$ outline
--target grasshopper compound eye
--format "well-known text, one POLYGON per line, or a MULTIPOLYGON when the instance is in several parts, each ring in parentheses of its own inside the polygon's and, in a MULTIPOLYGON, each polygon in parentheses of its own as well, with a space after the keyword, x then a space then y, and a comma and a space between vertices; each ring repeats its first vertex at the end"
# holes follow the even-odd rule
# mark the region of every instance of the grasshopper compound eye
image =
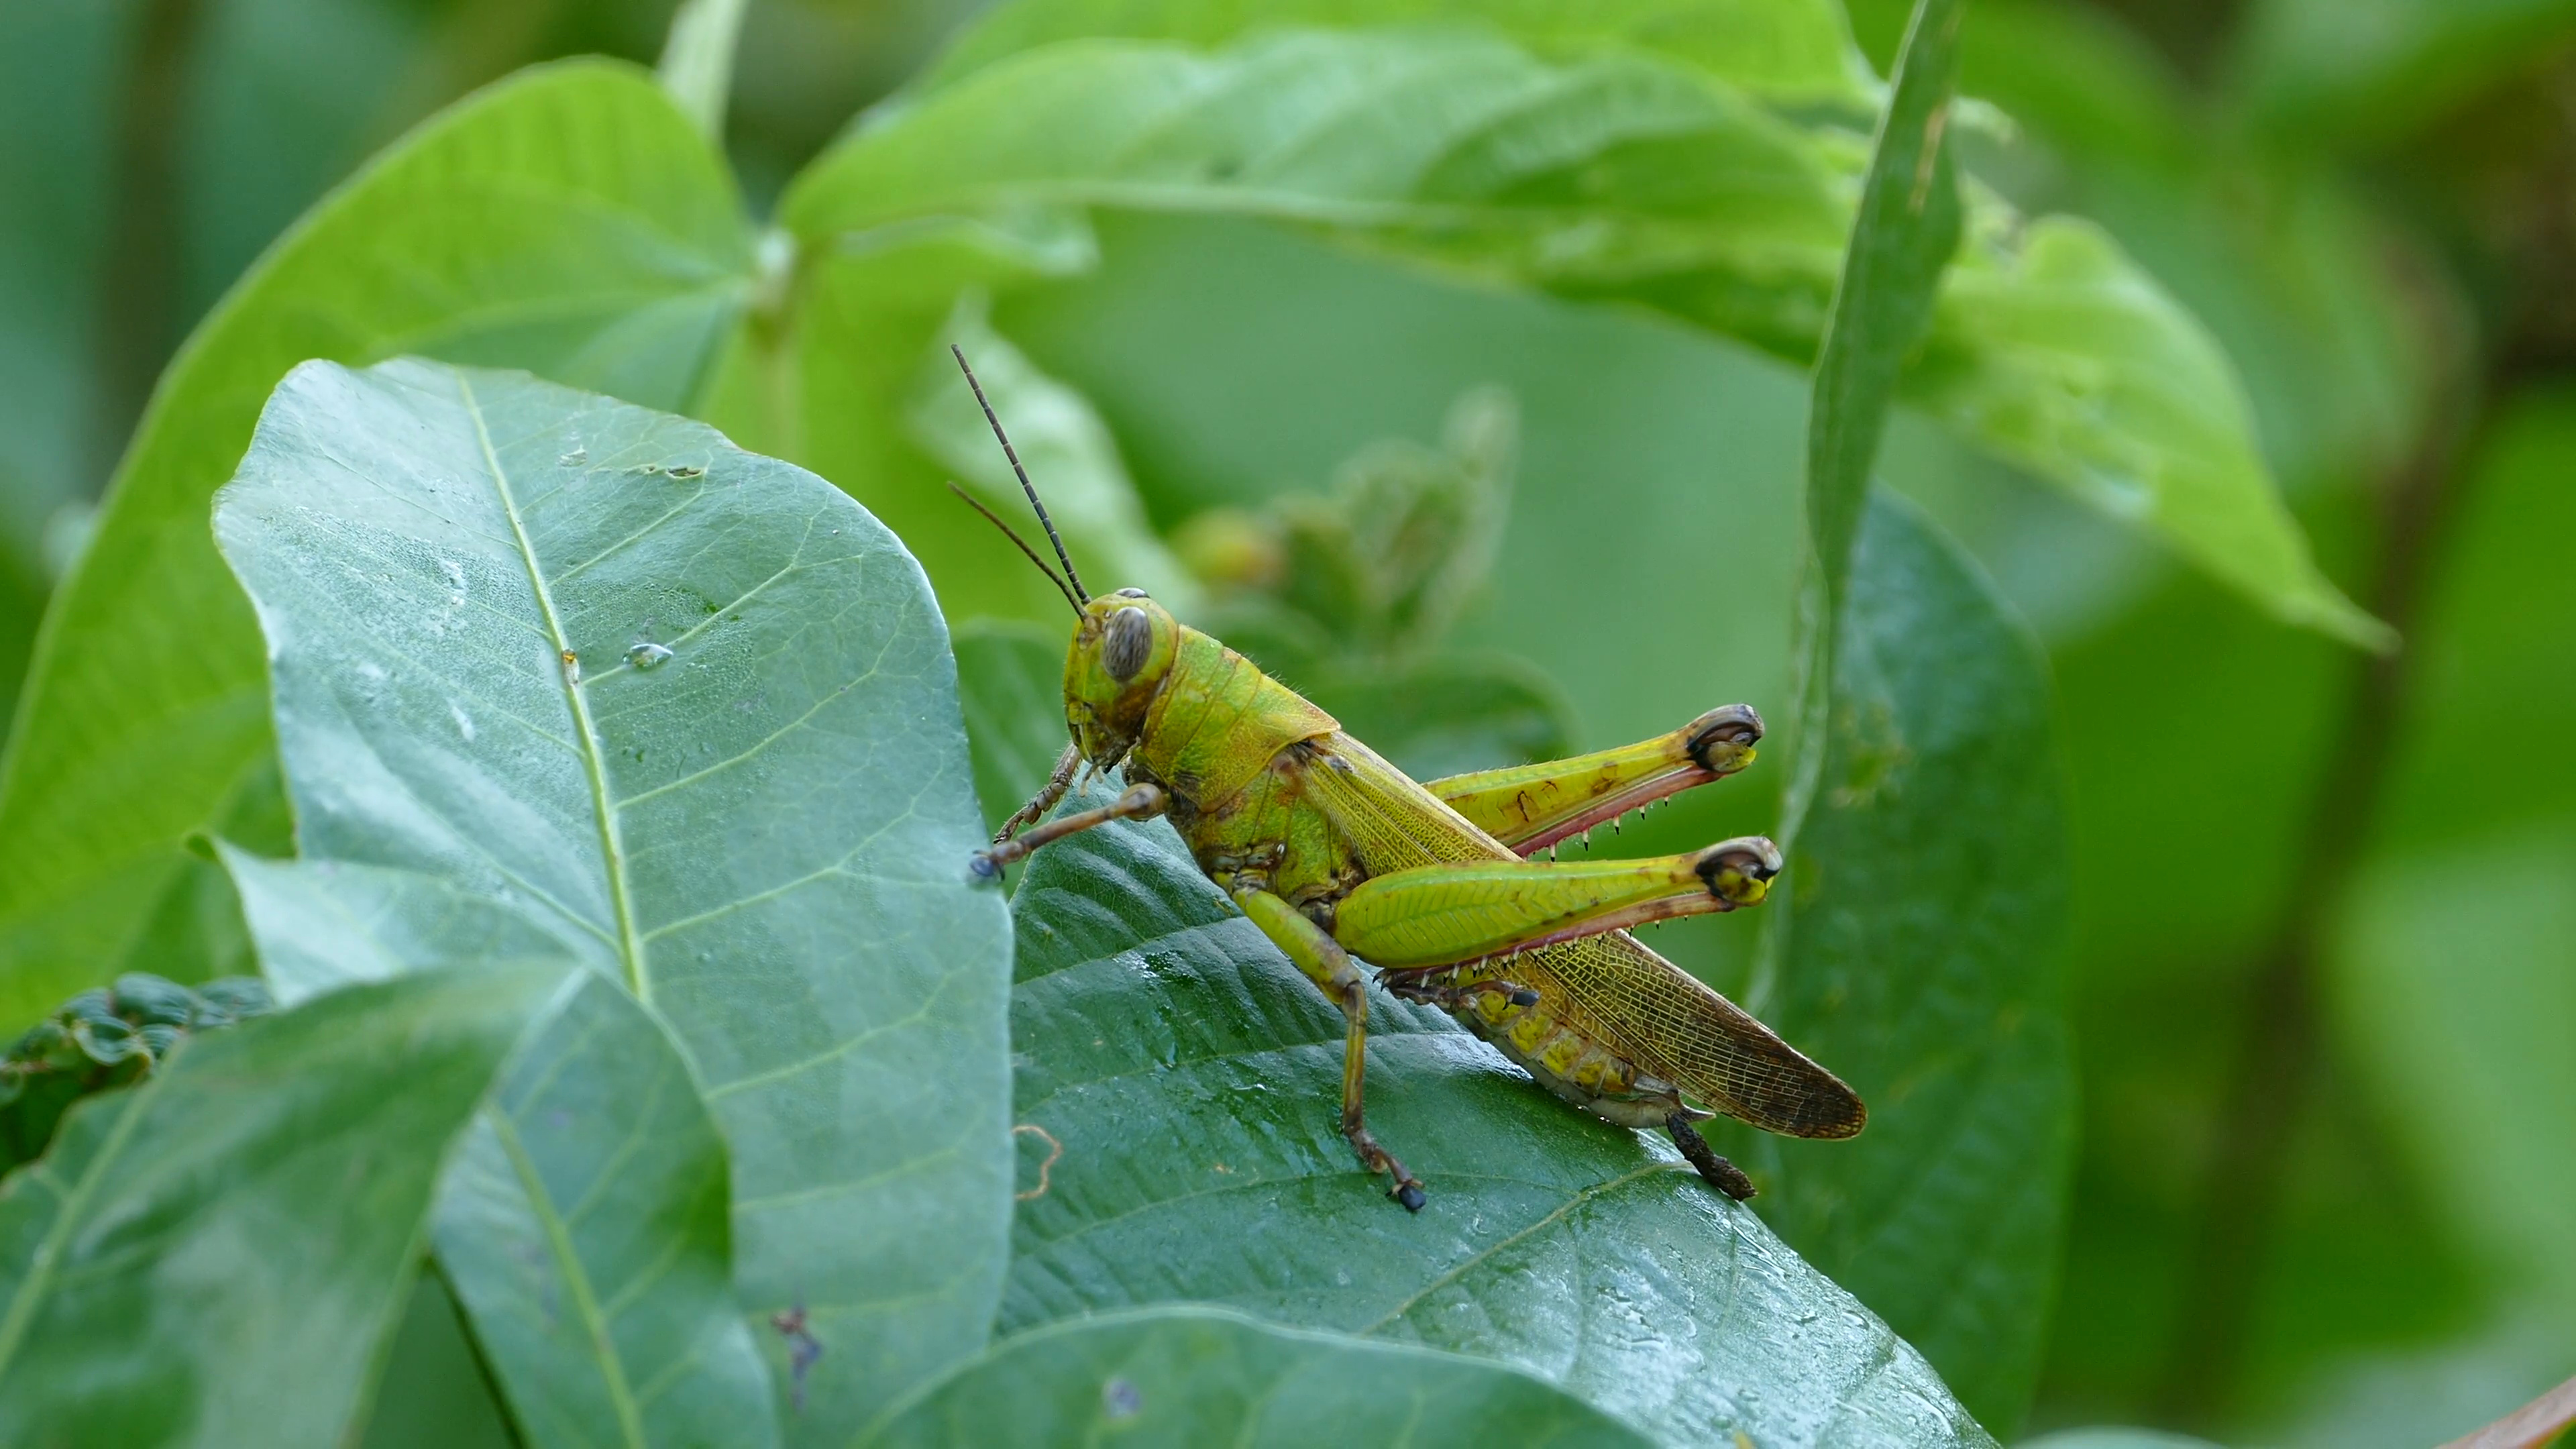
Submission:
POLYGON ((1144 611, 1133 606, 1117 609, 1108 620, 1102 654, 1103 665, 1112 678, 1123 683, 1133 679, 1143 667, 1151 651, 1153 640, 1152 621, 1144 611))

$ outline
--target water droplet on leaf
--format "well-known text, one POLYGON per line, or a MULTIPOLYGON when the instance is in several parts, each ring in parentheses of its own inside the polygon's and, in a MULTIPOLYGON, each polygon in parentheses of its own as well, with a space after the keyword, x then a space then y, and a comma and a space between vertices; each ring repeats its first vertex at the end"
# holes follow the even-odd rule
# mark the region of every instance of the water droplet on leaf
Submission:
POLYGON ((624 657, 630 665, 639 670, 650 670, 673 657, 673 651, 665 645, 649 642, 640 642, 630 648, 624 657))

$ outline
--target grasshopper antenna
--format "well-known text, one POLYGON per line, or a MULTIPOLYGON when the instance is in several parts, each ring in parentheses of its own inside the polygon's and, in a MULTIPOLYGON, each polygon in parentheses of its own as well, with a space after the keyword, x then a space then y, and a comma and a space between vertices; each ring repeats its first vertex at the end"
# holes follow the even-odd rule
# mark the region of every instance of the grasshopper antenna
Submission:
POLYGON ((1011 466, 1048 536, 1077 602, 1077 614, 1088 601, 1088 591, 1083 586, 1056 529, 1025 469, 1020 462, 995 412, 962 353, 962 348, 952 343, 951 349, 1011 466))
POLYGON ((1059 590, 1073 608, 1078 618, 1083 615, 1083 605, 1072 590, 1010 526, 954 482, 946 484, 950 490, 1007 536, 1019 549, 1059 590))

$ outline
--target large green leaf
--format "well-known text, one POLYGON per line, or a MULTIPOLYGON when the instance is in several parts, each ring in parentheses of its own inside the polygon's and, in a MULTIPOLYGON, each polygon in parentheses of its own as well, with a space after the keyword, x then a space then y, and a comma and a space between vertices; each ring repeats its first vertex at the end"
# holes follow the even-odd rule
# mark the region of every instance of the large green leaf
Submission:
POLYGON ((1033 860, 1014 901, 1021 942, 1013 1016, 1018 1114, 1063 1144, 1041 1194, 1021 1204, 1001 1323, 1007 1331, 1108 1309, 1191 1299, 1285 1322, 1421 1344, 1516 1363, 1667 1443, 1732 1445, 1735 1430, 1766 1446, 1991 1444, 1914 1350, 1777 1240, 1750 1211, 1716 1196, 1658 1141, 1603 1125, 1554 1101, 1489 1049, 1429 1010, 1373 997, 1368 1106, 1372 1130, 1430 1184, 1430 1206, 1408 1215, 1355 1162, 1337 1127, 1342 1019, 1200 873, 1167 824, 1099 828, 1049 847, 1033 860))
POLYGON ((679 1042, 732 1150, 737 1288, 784 1396, 797 1392, 791 1342, 768 1323, 801 1307, 823 1355, 802 1378, 796 1438, 846 1436, 864 1410, 982 1347, 1004 1260, 1009 1164, 1001 902, 969 889, 963 862, 980 837, 944 628, 918 570, 883 527, 820 478, 734 449, 707 427, 534 380, 402 360, 362 372, 309 363, 282 384, 216 517, 219 540, 252 594, 270 641, 280 743, 304 852, 318 859, 413 869, 526 911, 644 1002, 679 1042))
POLYGON ((1606 50, 1641 49, 1695 67, 1751 92, 1785 103, 1869 104, 1875 99, 1867 64, 1856 51, 1842 9, 1830 0, 1615 0, 1572 6, 1549 0, 1233 0, 1013 0, 981 17, 924 76, 923 88, 938 86, 1005 57, 1048 43, 1085 37, 1171 40, 1212 47, 1259 28, 1468 24, 1495 27, 1542 55, 1577 57, 1606 50))
POLYGON ((776 1395, 733 1292, 726 1147, 673 1042, 637 1004, 605 978, 595 976, 532 1040, 464 1137, 441 1182, 432 1228, 439 1259, 529 1445, 579 1449, 605 1441, 632 1446, 726 1444, 753 1449, 778 1442, 776 1395))
POLYGON ((408 1302, 436 1182, 449 1148, 530 1028, 566 994, 564 970, 503 966, 449 970, 362 986, 191 1044, 145 1087, 90 1102, 71 1114, 51 1153, 0 1184, 0 1439, 13 1444, 338 1445, 363 1421, 369 1385, 408 1302))
POLYGON ((1094 1443, 1108 1438, 1131 1447, 1375 1445, 1500 1449, 1559 1445, 1644 1448, 1650 1440, 1529 1375, 1492 1363, 1404 1346, 1284 1329, 1203 1307, 1112 1314, 1045 1327, 1007 1340, 903 1409, 861 1442, 870 1446, 980 1446, 1094 1443))
MULTIPOLYGON (((1815 353, 1856 200, 1862 153, 1848 132, 1785 120, 1704 70, 1619 47, 1556 62, 1474 31, 1265 32, 1213 52, 1153 41, 1067 41, 1012 53, 871 119, 799 179, 781 213, 812 251, 867 253, 925 228, 1092 206, 1255 215, 1310 226, 1373 250, 1583 298, 1638 302, 1804 361, 1815 353)), ((1906 394, 1967 435, 2122 518, 2145 523, 2187 556, 2288 618, 2372 643, 2386 637, 2318 572, 2272 489, 2232 370, 2202 328, 2094 231, 2059 219, 2029 229, 1987 197, 1968 264, 1949 282, 1906 394)))
MULTIPOLYGON (((585 1446, 607 1431, 624 1445, 777 1442, 772 1388, 734 1299, 726 1148, 674 1042, 604 974, 594 974, 538 1032, 472 1124, 443 1175, 432 1227, 442 1272, 471 1321, 524 1437, 541 1446, 585 1446)), ((565 944, 516 910, 416 872, 327 861, 271 862, 226 850, 264 968, 289 1001, 357 981, 456 964, 517 958, 575 964, 565 944)))
POLYGON ((221 875, 178 849, 192 831, 244 835, 232 817, 276 796, 258 634, 204 527, 207 501, 241 455, 263 399, 292 364, 314 356, 366 361, 410 350, 472 363, 514 364, 667 408, 689 403, 748 285, 750 247, 731 185, 710 148, 648 78, 627 67, 583 62, 530 72, 467 100, 400 143, 315 208, 206 320, 166 375, 109 495, 93 545, 53 603, 0 779, 0 1024, 26 1021, 78 987, 104 982, 143 949, 143 968, 186 977, 198 932, 169 932, 147 948, 156 920, 221 875))
POLYGON ((1776 1190, 1760 1201, 1781 1235, 1915 1342, 1986 1423, 2017 1426, 2035 1384, 2062 1251, 2075 1106, 2071 1042, 2065 1015, 2068 856, 2045 661, 1969 560, 1884 492, 1865 515, 1834 660, 1831 724, 1821 751, 1819 785, 1771 904, 1786 945, 1767 1012, 1784 1035, 1844 1076, 1871 1106, 1868 1130, 1849 1144, 1745 1138, 1744 1153, 1758 1163, 1776 1151, 1776 1190))

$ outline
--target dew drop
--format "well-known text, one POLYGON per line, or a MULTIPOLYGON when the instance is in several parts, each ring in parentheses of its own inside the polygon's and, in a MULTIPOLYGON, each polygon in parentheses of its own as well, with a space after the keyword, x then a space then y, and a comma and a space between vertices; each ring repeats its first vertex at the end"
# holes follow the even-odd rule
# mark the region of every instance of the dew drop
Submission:
POLYGON ((666 646, 651 642, 641 642, 631 647, 626 653, 625 658, 628 664, 639 670, 648 670, 654 668, 673 657, 673 651, 666 646))

